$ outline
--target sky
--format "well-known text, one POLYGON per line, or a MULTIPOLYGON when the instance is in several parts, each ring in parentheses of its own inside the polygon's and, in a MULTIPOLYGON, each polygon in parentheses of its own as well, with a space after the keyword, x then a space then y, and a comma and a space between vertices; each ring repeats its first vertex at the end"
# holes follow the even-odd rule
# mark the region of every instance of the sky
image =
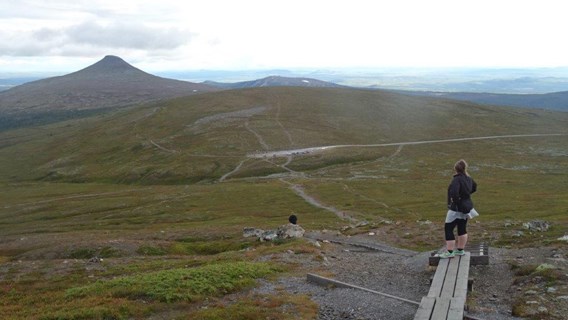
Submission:
POLYGON ((371 0, 288 0, 284 1, 256 0, 45 0, 0 0, 0 75, 16 72, 34 72, 75 71, 98 61, 106 55, 116 55, 139 68, 149 72, 176 70, 232 70, 292 68, 373 68, 396 67, 519 67, 524 68, 568 66, 568 43, 566 39, 568 3, 563 0, 371 0))

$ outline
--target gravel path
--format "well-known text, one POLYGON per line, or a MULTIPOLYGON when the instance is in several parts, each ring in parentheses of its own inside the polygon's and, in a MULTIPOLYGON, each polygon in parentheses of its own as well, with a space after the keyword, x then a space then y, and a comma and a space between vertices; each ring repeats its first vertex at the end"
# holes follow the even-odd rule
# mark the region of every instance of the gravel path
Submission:
MULTIPOLYGON (((318 320, 344 319, 355 320, 402 320, 413 319, 417 306, 413 304, 355 289, 322 287, 308 282, 305 277, 308 272, 406 299, 419 302, 423 296, 427 295, 435 268, 428 266, 429 252, 417 252, 397 248, 380 243, 365 235, 349 237, 334 234, 308 233, 307 238, 324 238, 343 243, 322 243, 321 259, 306 260, 304 255, 288 254, 285 259, 291 262, 301 264, 307 272, 294 277, 280 279, 278 283, 264 283, 255 290, 259 293, 274 293, 276 288, 283 288, 291 294, 307 294, 320 305, 318 320), (348 242, 356 242, 357 246, 348 245, 348 242)), ((511 316, 511 309, 513 292, 513 275, 507 259, 514 259, 519 255, 529 256, 538 250, 523 252, 490 248, 491 261, 489 266, 471 266, 469 276, 474 278, 474 291, 470 293, 472 302, 468 314, 476 319, 493 320, 521 319, 511 316)))

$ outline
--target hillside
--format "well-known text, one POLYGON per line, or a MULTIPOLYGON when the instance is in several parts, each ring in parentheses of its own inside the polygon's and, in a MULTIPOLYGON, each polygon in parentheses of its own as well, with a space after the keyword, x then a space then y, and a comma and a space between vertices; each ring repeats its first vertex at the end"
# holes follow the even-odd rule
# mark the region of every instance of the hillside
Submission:
POLYGON ((334 88, 343 87, 343 86, 333 83, 310 78, 291 77, 273 76, 255 80, 231 83, 226 83, 210 81, 205 81, 204 84, 225 89, 238 89, 247 88, 270 87, 292 86, 295 87, 319 87, 334 88))
POLYGON ((139 104, 170 98, 217 90, 213 87, 201 84, 163 78, 152 75, 134 67, 117 56, 107 56, 94 64, 71 74, 34 81, 0 92, 0 128, 4 126, 11 127, 11 122, 22 123, 27 123, 41 117, 50 118, 64 118, 79 114, 88 114, 94 111, 139 104))
POLYGON ((486 93, 464 92, 435 92, 405 91, 398 91, 400 92, 414 95, 423 96, 438 97, 473 102, 487 105, 504 106, 509 106, 529 108, 538 108, 565 111, 568 111, 568 91, 548 93, 544 94, 506 94, 486 93))
MULTIPOLYGON (((539 133, 566 133, 568 114, 531 110, 489 107, 432 98, 412 97, 386 92, 350 89, 300 88, 287 87, 235 90, 186 97, 84 121, 44 128, 41 135, 25 143, 16 143, 7 148, 5 144, 18 138, 5 139, 0 155, 19 154, 22 160, 0 166, 0 177, 6 178, 81 181, 100 181, 160 183, 177 183, 218 179, 232 170, 251 153, 274 150, 281 150, 342 144, 374 144, 483 136, 539 133)), ((284 171, 277 166, 250 159, 240 175, 253 175, 284 171)), ((310 157, 293 161, 296 166, 317 166, 310 157)))

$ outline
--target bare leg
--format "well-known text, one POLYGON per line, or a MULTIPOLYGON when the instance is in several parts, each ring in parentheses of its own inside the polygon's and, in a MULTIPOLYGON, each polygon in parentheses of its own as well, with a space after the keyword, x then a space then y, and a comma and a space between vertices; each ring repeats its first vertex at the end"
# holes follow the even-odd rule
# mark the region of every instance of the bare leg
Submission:
POLYGON ((457 248, 459 248, 464 249, 467 243, 468 238, 468 234, 466 232, 466 234, 459 236, 458 235, 457 242, 457 248))
MULTIPOLYGON (((447 240, 446 243, 447 250, 453 250, 455 249, 455 245, 456 241, 454 240, 447 240)), ((459 237, 458 238, 459 240, 459 237)))

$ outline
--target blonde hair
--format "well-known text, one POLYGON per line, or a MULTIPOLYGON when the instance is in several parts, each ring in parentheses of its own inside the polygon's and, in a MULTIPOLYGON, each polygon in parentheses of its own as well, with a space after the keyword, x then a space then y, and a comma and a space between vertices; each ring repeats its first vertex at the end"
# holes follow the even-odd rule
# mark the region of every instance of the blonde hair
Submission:
POLYGON ((461 159, 457 161, 454 166, 454 170, 458 173, 462 173, 466 175, 469 175, 467 171, 468 165, 466 161, 462 159, 461 159))

